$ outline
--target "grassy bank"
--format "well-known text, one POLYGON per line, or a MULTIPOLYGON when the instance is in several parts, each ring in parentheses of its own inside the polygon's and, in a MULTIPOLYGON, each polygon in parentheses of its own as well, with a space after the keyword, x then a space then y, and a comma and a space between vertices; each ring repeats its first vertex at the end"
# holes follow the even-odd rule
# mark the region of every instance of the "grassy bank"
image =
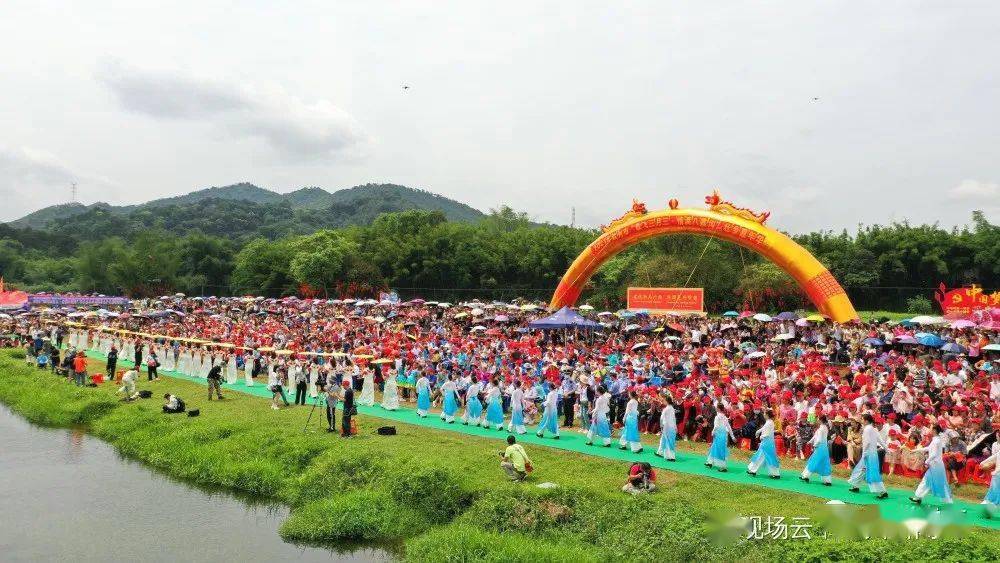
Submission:
MULTIPOLYGON (((736 544, 712 541, 720 507, 736 504, 733 513, 815 518, 824 508, 821 499, 661 471, 658 493, 634 499, 619 492, 625 470, 623 463, 540 447, 528 448, 537 467, 531 482, 557 482, 560 488, 546 489, 506 482, 497 468, 498 441, 402 424, 393 438, 373 434, 381 419, 359 417, 360 435, 348 441, 322 432, 302 433, 309 407, 271 411, 263 400, 233 392, 221 403, 206 401, 201 385, 172 379, 139 385, 154 390, 154 399, 127 404, 115 400, 112 387, 78 389, 56 377, 26 366, 9 351, 0 353, 0 400, 33 422, 61 426, 84 423, 91 432, 116 446, 121 452, 177 477, 205 484, 219 485, 289 504, 293 512, 279 530, 286 539, 304 541, 400 541, 405 558, 418 561, 439 561, 443 559, 520 561, 801 559, 924 560, 1000 560, 1000 533, 969 529, 963 537, 932 540, 863 540, 851 538, 745 542, 736 544), (200 418, 162 415, 158 397, 168 390, 184 397, 190 408, 201 408, 200 418)), ((314 416, 312 427, 322 428, 314 416)))

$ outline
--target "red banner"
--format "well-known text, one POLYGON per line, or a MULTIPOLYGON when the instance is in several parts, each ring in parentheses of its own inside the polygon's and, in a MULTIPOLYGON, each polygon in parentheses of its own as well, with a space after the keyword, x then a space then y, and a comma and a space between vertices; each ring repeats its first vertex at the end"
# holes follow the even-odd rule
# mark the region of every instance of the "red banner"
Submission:
POLYGON ((702 313, 704 309, 704 288, 638 288, 630 287, 627 291, 627 303, 630 310, 644 310, 661 313, 671 312, 682 313, 702 313))
POLYGON ((945 285, 941 282, 939 289, 935 291, 935 298, 940 305, 944 316, 950 319, 968 317, 978 310, 986 309, 992 307, 1000 307, 1000 291, 989 294, 985 293, 979 286, 974 285, 970 287, 947 290, 945 285))

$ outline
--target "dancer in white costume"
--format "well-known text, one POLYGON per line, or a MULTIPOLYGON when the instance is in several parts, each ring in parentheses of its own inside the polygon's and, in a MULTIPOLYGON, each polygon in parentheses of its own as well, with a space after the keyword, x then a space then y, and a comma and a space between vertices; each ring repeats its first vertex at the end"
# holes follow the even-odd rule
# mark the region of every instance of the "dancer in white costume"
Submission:
POLYGON ((465 408, 461 418, 463 424, 468 425, 479 426, 483 411, 482 403, 478 397, 482 389, 482 384, 477 380, 469 384, 466 390, 465 408))
POLYGON ((657 455, 669 461, 676 461, 675 445, 676 443, 676 415, 672 398, 668 394, 665 397, 665 405, 661 411, 660 419, 661 435, 656 454, 657 455))
POLYGON ((228 359, 226 363, 226 376, 227 383, 231 384, 235 384, 238 379, 237 367, 236 362, 236 354, 229 352, 231 353, 227 353, 228 359))
POLYGON ((508 432, 513 432, 519 434, 525 434, 526 430, 524 422, 524 391, 522 387, 526 384, 522 381, 511 393, 511 401, 510 406, 511 414, 511 418, 508 425, 508 432))
POLYGON ((308 364, 309 368, 308 387, 308 395, 314 399, 318 397, 317 383, 319 378, 319 366, 314 360, 308 364))
POLYGON ((949 437, 938 424, 933 426, 934 437, 927 446, 918 449, 927 451, 928 456, 925 462, 927 468, 914 494, 909 500, 920 505, 927 494, 931 494, 940 499, 947 504, 952 504, 953 501, 948 484, 946 471, 943 459, 944 449, 949 437))
POLYGON ((869 412, 863 416, 866 423, 862 433, 862 453, 861 458, 855 466, 848 480, 851 492, 859 492, 859 486, 862 481, 867 483, 870 491, 876 494, 876 498, 881 499, 887 498, 888 494, 882 480, 878 452, 879 446, 885 447, 885 443, 882 439, 880 433, 874 426, 874 418, 869 412))
POLYGON ((397 373, 394 369, 389 371, 385 380, 384 385, 381 406, 387 410, 393 411, 399 409, 399 402, 397 384, 397 373))
POLYGON ((587 435, 587 445, 593 445, 595 436, 600 436, 605 447, 610 447, 611 443, 611 431, 608 416, 610 409, 611 394, 604 385, 598 385, 598 396, 594 402, 594 406, 591 415, 590 426, 587 435))
POLYGON ((765 423, 756 433, 759 439, 759 446, 757 452, 752 456, 748 465, 747 472, 755 477, 761 465, 766 465, 771 479, 780 479, 780 463, 777 456, 775 441, 774 437, 775 429, 773 418, 774 415, 772 410, 769 409, 765 411, 766 419, 765 423))
POLYGON ((363 378, 362 388, 360 396, 357 400, 357 404, 363 406, 373 406, 375 403, 374 373, 371 368, 366 367, 364 371, 363 378))
POLYGON ((244 362, 243 368, 244 372, 245 385, 248 387, 254 386, 254 383, 252 375, 253 371, 254 360, 253 356, 248 354, 243 356, 244 362))

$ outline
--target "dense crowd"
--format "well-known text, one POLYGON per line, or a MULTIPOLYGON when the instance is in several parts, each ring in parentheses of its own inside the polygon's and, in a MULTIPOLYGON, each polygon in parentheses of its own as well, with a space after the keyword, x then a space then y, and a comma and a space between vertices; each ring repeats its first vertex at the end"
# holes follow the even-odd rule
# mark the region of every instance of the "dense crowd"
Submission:
MULTIPOLYGON (((816 431, 822 424, 832 464, 854 465, 861 458, 864 420, 867 414, 880 435, 879 458, 886 473, 921 474, 937 427, 943 430, 944 460, 951 482, 990 481, 977 464, 990 455, 1000 426, 1000 326, 994 318, 952 321, 928 317, 908 322, 871 321, 842 325, 785 312, 773 318, 748 312, 721 317, 651 317, 641 313, 580 311, 601 324, 595 329, 532 330, 528 324, 548 313, 533 304, 408 302, 239 298, 190 298, 178 296, 132 303, 128 310, 34 310, 0 319, 1 331, 24 339, 31 358, 69 348, 57 362, 72 362, 76 352, 92 350, 144 366, 153 380, 160 369, 204 377, 215 367, 219 378, 230 383, 263 384, 274 389, 278 409, 286 389, 295 391, 298 405, 344 384, 360 393, 357 404, 398 408, 400 402, 415 401, 422 414, 439 405, 443 418, 503 428, 505 417, 511 417, 510 431, 523 432, 531 424, 558 434, 554 420, 541 420, 544 413, 558 412, 561 426, 592 430, 595 410, 601 410, 613 428, 623 428, 627 415, 635 415, 639 434, 660 434, 663 409, 668 400, 674 411, 678 439, 712 443, 719 412, 726 416, 735 445, 751 451, 760 447, 761 430, 771 423, 777 455, 807 458, 817 446, 816 431)), ((116 363, 109 359, 108 378, 114 378, 116 363)), ((640 441, 633 435, 621 443, 640 441)))

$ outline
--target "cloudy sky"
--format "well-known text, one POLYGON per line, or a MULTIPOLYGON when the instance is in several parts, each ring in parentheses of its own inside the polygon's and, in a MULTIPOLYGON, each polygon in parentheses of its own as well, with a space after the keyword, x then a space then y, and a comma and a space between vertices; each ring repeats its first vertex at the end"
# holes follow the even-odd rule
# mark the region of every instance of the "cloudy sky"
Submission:
POLYGON ((574 205, 578 224, 597 225, 626 210, 634 196, 659 209, 673 196, 694 207, 714 187, 736 203, 773 210, 770 224, 794 232, 902 220, 962 225, 977 208, 1000 220, 1000 4, 991 0, 946 2, 503 2, 211 2, 72 2, 5 0, 0 21, 0 220, 10 220, 47 205, 69 201, 69 182, 78 182, 81 202, 133 203, 246 180, 282 192, 313 184, 331 190, 368 182, 393 182, 437 192, 485 210, 506 203, 541 220, 568 224, 574 205))

